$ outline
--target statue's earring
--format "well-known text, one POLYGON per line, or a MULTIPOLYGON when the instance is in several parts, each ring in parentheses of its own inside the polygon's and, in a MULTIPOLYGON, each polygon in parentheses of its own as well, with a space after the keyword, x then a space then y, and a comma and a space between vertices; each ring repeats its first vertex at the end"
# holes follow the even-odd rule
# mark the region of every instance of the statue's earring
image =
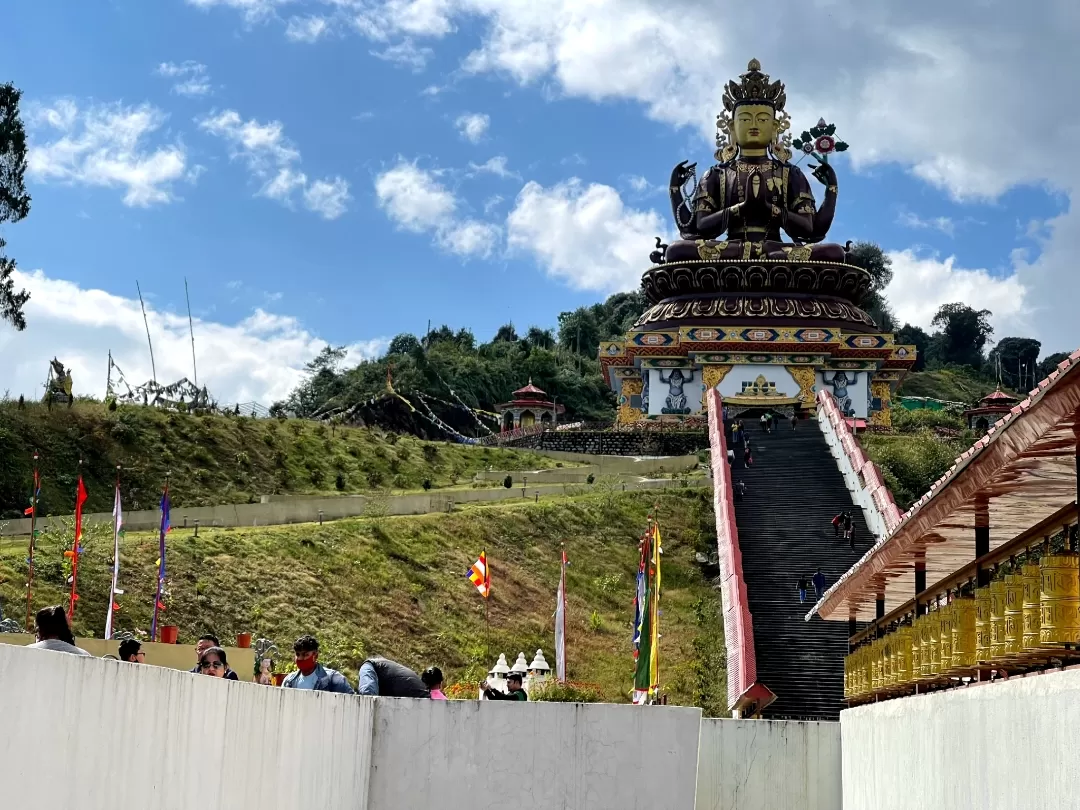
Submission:
POLYGON ((737 146, 729 142, 730 140, 730 123, 725 115, 722 114, 717 116, 717 124, 716 149, 714 156, 718 162, 725 163, 729 162, 735 158, 738 152, 737 146))

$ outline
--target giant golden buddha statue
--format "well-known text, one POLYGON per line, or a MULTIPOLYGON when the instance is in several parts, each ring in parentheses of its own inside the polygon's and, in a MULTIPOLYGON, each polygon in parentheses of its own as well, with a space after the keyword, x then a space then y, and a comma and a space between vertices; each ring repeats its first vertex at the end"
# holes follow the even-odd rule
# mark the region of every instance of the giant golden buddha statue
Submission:
POLYGON ((759 61, 752 59, 739 81, 728 82, 723 98, 725 113, 718 116, 718 164, 707 170, 690 198, 682 190, 694 171, 685 160, 672 170, 670 185, 672 208, 681 239, 667 247, 665 261, 736 259, 843 262, 847 253, 842 245, 822 243, 832 223, 837 197, 836 171, 826 162, 817 163, 812 175, 825 185, 824 199, 819 210, 809 183, 800 168, 790 163, 789 137, 784 134, 789 127, 784 84, 761 72, 759 61), (782 242, 781 230, 796 242, 782 242))

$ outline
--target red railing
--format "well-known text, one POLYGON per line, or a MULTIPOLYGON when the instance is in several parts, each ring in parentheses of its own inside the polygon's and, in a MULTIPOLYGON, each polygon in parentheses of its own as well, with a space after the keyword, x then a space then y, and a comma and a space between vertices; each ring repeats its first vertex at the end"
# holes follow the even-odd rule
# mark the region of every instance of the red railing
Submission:
POLYGON ((756 663, 752 619, 748 606, 748 595, 743 575, 741 554, 733 501, 731 469, 727 462, 727 452, 721 395, 714 389, 708 392, 708 420, 713 478, 714 504, 727 658, 728 698, 729 709, 751 714, 758 712, 774 698, 770 690, 757 682, 756 663))

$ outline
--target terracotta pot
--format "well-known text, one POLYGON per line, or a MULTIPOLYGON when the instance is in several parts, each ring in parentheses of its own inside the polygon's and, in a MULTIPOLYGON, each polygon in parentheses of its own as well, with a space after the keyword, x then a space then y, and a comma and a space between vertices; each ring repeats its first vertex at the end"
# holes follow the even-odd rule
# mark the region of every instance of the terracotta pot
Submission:
POLYGON ((161 629, 159 642, 165 644, 176 644, 178 637, 178 626, 165 625, 161 629))
POLYGON ((273 673, 272 677, 274 686, 280 687, 287 675, 287 673, 273 673))
POLYGON ((236 637, 236 643, 238 648, 243 649, 251 648, 252 635, 251 633, 239 633, 236 637))

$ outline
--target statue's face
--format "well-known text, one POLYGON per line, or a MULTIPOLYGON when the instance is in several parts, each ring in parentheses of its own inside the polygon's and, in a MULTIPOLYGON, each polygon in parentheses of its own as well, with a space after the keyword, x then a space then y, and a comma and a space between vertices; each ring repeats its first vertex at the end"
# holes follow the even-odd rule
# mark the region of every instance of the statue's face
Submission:
POLYGON ((775 140, 776 131, 776 120, 774 110, 768 105, 744 105, 736 108, 734 115, 734 138, 739 147, 758 149, 765 148, 775 140))

